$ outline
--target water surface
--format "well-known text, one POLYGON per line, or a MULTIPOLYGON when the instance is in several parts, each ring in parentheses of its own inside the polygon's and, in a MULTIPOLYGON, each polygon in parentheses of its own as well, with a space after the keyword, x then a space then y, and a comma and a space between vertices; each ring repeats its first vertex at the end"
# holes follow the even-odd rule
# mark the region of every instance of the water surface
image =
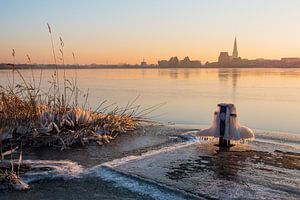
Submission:
MULTIPOLYGON (((182 124, 210 124, 212 117, 212 113, 219 102, 231 102, 237 105, 239 117, 241 123, 252 128, 279 131, 300 133, 300 124, 298 118, 300 111, 300 69, 81 69, 77 70, 78 76, 78 83, 81 89, 86 91, 89 88, 89 105, 95 109, 101 101, 108 100, 112 103, 115 102, 119 105, 126 105, 128 101, 140 96, 137 103, 146 108, 153 105, 166 102, 166 105, 161 108, 150 116, 157 120, 182 124)), ((0 70, 0 84, 6 84, 8 81, 8 77, 12 77, 11 71, 5 70, 0 70)), ((44 70, 42 79, 44 89, 54 70, 44 70)), ((67 70, 67 77, 74 78, 75 70, 67 70)), ((31 76, 30 70, 22 70, 22 74, 27 78, 31 76)), ((35 70, 34 73, 37 78, 40 70, 35 70)), ((64 70, 60 70, 59 74, 61 78, 64 70)))

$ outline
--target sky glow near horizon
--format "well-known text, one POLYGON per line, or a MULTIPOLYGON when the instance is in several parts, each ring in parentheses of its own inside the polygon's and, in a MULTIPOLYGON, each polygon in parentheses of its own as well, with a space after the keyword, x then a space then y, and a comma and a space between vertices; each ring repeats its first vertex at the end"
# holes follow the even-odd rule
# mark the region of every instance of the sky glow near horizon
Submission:
POLYGON ((283 57, 300 57, 300 0, 294 0, 163 0, 150 0, 146 1, 136 0, 51 0, 46 1, 30 0, 0 0, 0 62, 12 62, 11 49, 16 49, 16 63, 26 63, 26 54, 30 55, 32 62, 37 63, 53 63, 53 59, 49 34, 45 23, 51 23, 57 56, 59 45, 59 36, 63 38, 65 45, 65 57, 66 63, 73 63, 72 52, 75 52, 78 63, 83 64, 97 63, 101 64, 138 63, 144 58, 149 63, 154 63, 158 60, 165 59, 175 55, 182 59, 186 56, 203 62, 210 61, 216 61, 220 51, 227 51, 232 54, 234 36, 237 36, 239 55, 243 58, 264 58, 277 59, 283 57))

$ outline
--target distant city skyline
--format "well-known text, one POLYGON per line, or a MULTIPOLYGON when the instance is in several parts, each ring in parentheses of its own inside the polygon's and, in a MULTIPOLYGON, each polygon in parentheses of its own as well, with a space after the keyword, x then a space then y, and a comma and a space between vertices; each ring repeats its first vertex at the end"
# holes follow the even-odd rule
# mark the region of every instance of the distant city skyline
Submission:
MULTIPOLYGON (((162 59, 164 60, 159 60, 155 63, 149 63, 143 58, 140 64, 136 63, 135 64, 123 63, 114 64, 102 63, 80 64, 76 62, 75 53, 73 56, 73 63, 64 63, 72 68, 72 66, 80 66, 84 68, 88 66, 95 68, 108 67, 135 68, 141 67, 144 68, 151 68, 155 67, 164 68, 209 68, 213 67, 226 68, 242 68, 246 67, 250 68, 253 67, 258 68, 271 67, 278 68, 293 67, 300 68, 300 57, 282 57, 279 59, 272 59, 258 58, 252 59, 244 58, 240 57, 238 52, 237 37, 234 38, 233 49, 231 56, 228 51, 223 51, 219 53, 218 61, 216 61, 201 63, 201 60, 191 60, 189 56, 185 56, 182 60, 176 56, 170 57, 170 60, 162 59)), ((26 55, 27 59, 30 59, 30 63, 15 63, 15 59, 14 61, 5 63, 0 61, 0 69, 7 69, 14 65, 15 67, 22 68, 28 68, 32 64, 36 65, 36 67, 49 68, 55 67, 55 63, 48 63, 44 64, 40 63, 32 63, 29 55, 26 55)), ((15 57, 15 49, 12 49, 12 53, 15 57)), ((49 24, 48 30, 52 33, 50 25, 49 24)), ((63 66, 65 65, 59 62, 56 64, 63 66)), ((60 42, 64 45, 63 41, 60 37, 60 42)), ((58 56, 58 60, 64 60, 58 56)))
POLYGON ((63 38, 65 45, 66 63, 73 64, 72 52, 76 53, 76 59, 79 64, 117 64, 121 63, 138 64, 144 59, 148 63, 156 64, 158 60, 166 59, 176 55, 181 58, 188 56, 192 60, 200 60, 203 64, 207 61, 213 62, 218 60, 219 52, 232 52, 232 39, 237 35, 238 45, 238 56, 250 59, 262 58, 271 59, 280 59, 284 57, 300 57, 300 28, 298 24, 300 19, 300 1, 294 0, 245 0, 241 1, 231 0, 216 1, 206 0, 201 1, 193 0, 162 0, 158 1, 122 0, 103 1, 105 0, 73 1, 33 1, 10 0, 1 2, 0 9, 0 62, 12 62, 11 52, 14 48, 16 52, 16 63, 26 63, 26 53, 31 56, 32 62, 45 64, 53 62, 53 58, 46 23, 50 23, 52 27, 55 45, 58 53, 59 37, 63 38))

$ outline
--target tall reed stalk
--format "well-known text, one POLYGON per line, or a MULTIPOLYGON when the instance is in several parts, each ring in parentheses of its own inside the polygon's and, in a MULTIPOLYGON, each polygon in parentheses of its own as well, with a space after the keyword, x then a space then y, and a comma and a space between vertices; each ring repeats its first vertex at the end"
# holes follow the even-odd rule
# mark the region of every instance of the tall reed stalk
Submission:
POLYGON ((48 22, 47 24, 48 30, 50 37, 52 49, 52 53, 53 55, 55 67, 56 69, 54 73, 54 88, 55 92, 54 97, 54 104, 55 104, 57 100, 59 101, 58 102, 58 104, 60 104, 60 100, 59 83, 59 79, 58 68, 56 58, 55 49, 53 39, 51 26, 50 26, 48 22), (56 95, 58 95, 58 98, 57 97, 56 95))
POLYGON ((48 31, 50 35, 51 44, 52 46, 52 51, 55 65, 57 65, 55 51, 53 39, 51 27, 49 24, 50 23, 47 23, 48 31))
POLYGON ((30 56, 27 54, 26 53, 26 57, 28 62, 30 66, 30 69, 33 82, 33 88, 37 87, 36 86, 35 77, 33 71, 33 66, 32 65, 30 56))
POLYGON ((66 108, 67 100, 67 88, 66 81, 67 83, 66 74, 65 62, 64 57, 64 40, 63 42, 62 37, 58 38, 60 39, 60 49, 61 57, 63 68, 64 72, 63 70, 64 87, 64 95, 62 99, 63 107, 64 108, 66 108))
POLYGON ((78 87, 77 83, 78 85, 77 81, 78 77, 77 72, 78 69, 76 68, 78 68, 76 60, 76 57, 74 52, 72 52, 73 60, 73 62, 75 70, 75 82, 74 80, 75 84, 74 83, 75 87, 75 105, 77 108, 78 104, 78 87))
POLYGON ((12 92, 14 90, 15 76, 15 49, 12 49, 13 62, 12 69, 12 92))

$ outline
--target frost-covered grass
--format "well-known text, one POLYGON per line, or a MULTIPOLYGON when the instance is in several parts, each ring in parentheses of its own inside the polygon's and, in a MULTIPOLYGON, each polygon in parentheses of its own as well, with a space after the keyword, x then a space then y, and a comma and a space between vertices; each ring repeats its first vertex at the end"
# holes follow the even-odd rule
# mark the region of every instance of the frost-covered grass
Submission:
MULTIPOLYGON (((5 156, 11 155, 17 148, 42 147, 47 147, 62 150, 69 148, 74 144, 79 143, 83 145, 92 142, 102 145, 109 142, 119 134, 134 130, 145 115, 162 106, 158 105, 142 110, 139 105, 135 105, 136 99, 129 103, 124 107, 119 107, 114 104, 108 104, 106 100, 102 101, 96 110, 87 107, 89 93, 81 91, 77 84, 77 69, 74 70, 74 76, 70 80, 66 76, 64 54, 64 41, 59 36, 59 52, 55 53, 55 45, 52 34, 52 30, 49 24, 47 24, 52 50, 54 61, 56 68, 50 77, 43 77, 42 69, 38 77, 34 75, 30 56, 26 55, 27 60, 31 70, 31 78, 24 78, 22 72, 15 68, 15 61, 16 53, 13 48, 12 55, 13 62, 10 64, 11 72, 6 85, 0 85, 0 164, 5 156), (49 85, 41 88, 41 84, 44 79, 47 79, 49 85), (59 63, 63 68, 63 74, 58 69, 59 63)), ((13 169, 13 164, 9 170, 0 166, 0 183, 7 181, 13 183, 20 177, 13 169)), ((76 66, 75 54, 72 52, 74 64, 76 66)))

